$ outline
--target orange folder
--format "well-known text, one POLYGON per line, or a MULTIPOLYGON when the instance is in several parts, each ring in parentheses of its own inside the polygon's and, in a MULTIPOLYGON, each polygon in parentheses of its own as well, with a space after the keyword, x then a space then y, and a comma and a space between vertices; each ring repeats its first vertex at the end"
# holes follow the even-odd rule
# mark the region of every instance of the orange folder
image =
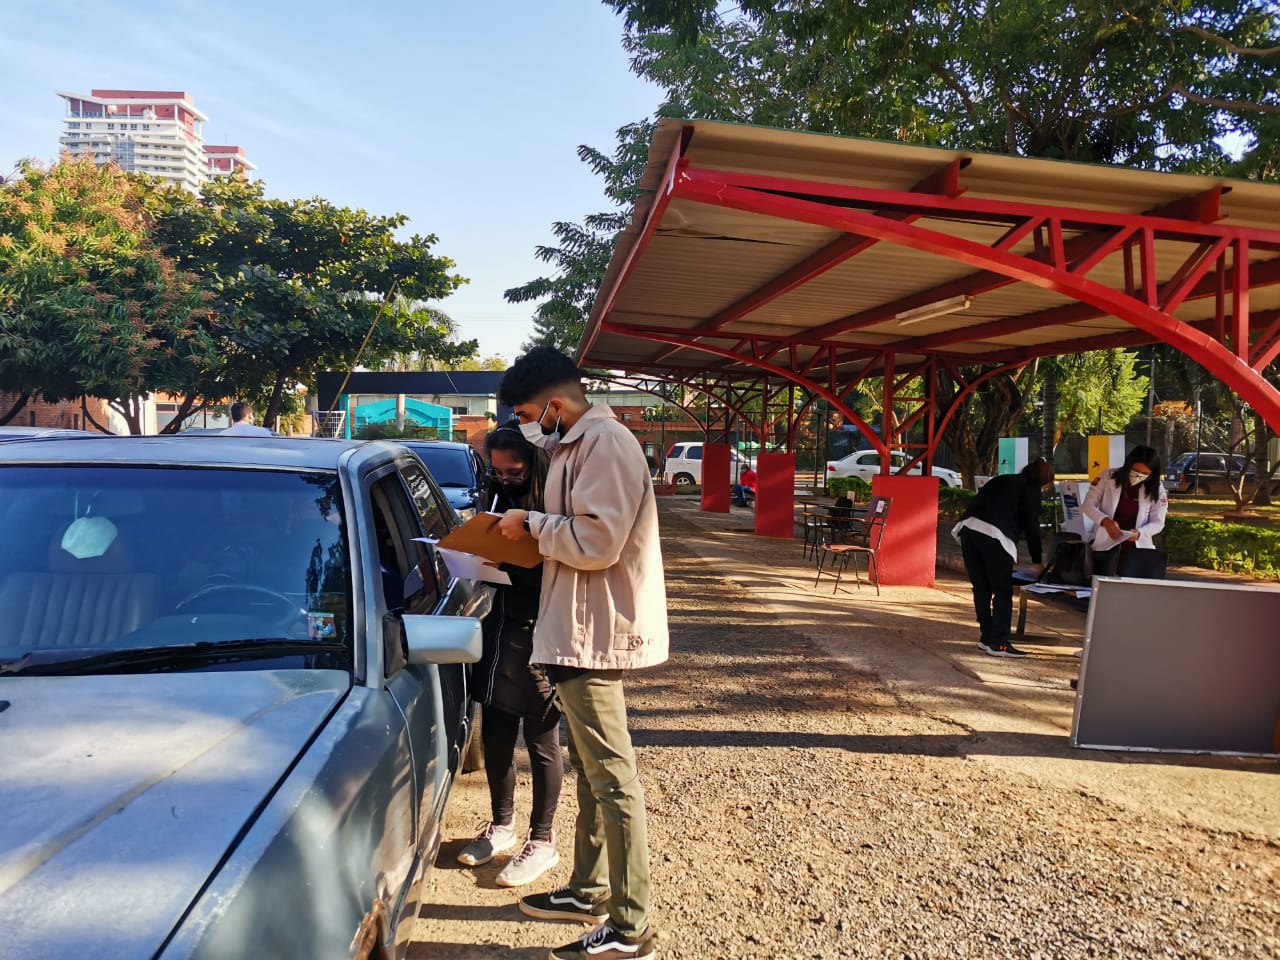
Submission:
POLYGON ((497 563, 507 563, 526 568, 533 568, 543 561, 543 557, 538 550, 536 542, 533 538, 517 541, 508 540, 493 528, 501 517, 497 514, 480 513, 455 529, 438 542, 440 547, 476 555, 497 563))

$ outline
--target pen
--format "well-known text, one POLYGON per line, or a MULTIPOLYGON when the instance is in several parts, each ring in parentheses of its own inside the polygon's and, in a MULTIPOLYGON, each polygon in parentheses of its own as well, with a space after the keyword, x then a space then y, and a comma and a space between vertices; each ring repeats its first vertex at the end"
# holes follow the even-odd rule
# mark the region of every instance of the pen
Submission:
POLYGON ((490 513, 495 513, 498 496, 495 492, 490 509, 490 513))

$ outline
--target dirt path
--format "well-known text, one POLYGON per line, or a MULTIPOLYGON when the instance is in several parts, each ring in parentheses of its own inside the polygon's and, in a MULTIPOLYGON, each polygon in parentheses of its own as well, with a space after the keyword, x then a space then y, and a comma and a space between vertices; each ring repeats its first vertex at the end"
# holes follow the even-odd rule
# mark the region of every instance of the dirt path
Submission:
MULTIPOLYGON (((668 502, 662 517, 672 623, 672 661, 629 680, 629 703, 649 809, 655 920, 665 958, 1000 957, 1280 957, 1280 766, 1275 763, 1087 754, 1065 746, 1072 700, 1067 681, 1079 664, 1069 654, 1081 626, 1049 608, 1031 621, 1033 658, 1020 662, 991 660, 976 652, 964 584, 946 580, 937 591, 894 588, 852 596, 815 593, 797 544, 751 537, 746 514, 714 517, 668 502)), ((578 926, 526 921, 514 907, 516 893, 493 885, 501 861, 473 871, 457 868, 452 859, 488 810, 483 775, 461 779, 412 953, 416 958, 538 957, 577 934, 578 926)), ((574 805, 570 773, 558 819, 563 860, 540 890, 568 877, 574 805)), ((527 816, 528 776, 521 775, 517 817, 527 816)))

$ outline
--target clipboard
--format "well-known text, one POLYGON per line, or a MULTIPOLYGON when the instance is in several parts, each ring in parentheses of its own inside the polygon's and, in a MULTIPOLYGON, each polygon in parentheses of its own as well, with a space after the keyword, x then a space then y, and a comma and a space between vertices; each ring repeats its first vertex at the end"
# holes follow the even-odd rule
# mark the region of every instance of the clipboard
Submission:
POLYGON ((494 513, 479 513, 452 531, 439 541, 439 547, 476 555, 494 562, 508 563, 525 568, 533 568, 544 560, 534 539, 515 541, 509 540, 491 529, 502 516, 494 513))

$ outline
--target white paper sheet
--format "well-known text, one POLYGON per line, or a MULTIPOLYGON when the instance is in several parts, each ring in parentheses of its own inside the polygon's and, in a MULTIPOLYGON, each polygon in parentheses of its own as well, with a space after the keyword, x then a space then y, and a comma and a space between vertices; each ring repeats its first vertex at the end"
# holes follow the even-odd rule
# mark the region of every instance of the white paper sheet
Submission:
POLYGON ((1039 584, 1027 584, 1022 586, 1023 590, 1038 594, 1067 593, 1073 593, 1076 598, 1087 598, 1091 596, 1091 588, 1084 588, 1067 585, 1039 584))
POLYGON ((413 538, 417 541, 433 546, 444 561, 451 574, 456 578, 476 580, 502 585, 511 585, 510 575, 495 566, 491 565, 481 557, 471 554, 439 547, 437 541, 429 538, 413 538))

